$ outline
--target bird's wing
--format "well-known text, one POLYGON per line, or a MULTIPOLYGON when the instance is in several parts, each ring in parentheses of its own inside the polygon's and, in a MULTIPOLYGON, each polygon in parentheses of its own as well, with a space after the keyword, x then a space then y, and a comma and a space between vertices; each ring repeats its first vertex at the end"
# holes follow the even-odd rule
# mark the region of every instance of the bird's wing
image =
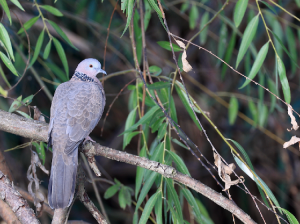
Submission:
POLYGON ((99 86, 94 83, 84 83, 80 82, 70 86, 67 96, 67 122, 66 133, 69 137, 64 151, 67 154, 69 154, 87 137, 97 124, 100 119, 102 115, 105 104, 105 99, 104 92, 102 86, 99 86))

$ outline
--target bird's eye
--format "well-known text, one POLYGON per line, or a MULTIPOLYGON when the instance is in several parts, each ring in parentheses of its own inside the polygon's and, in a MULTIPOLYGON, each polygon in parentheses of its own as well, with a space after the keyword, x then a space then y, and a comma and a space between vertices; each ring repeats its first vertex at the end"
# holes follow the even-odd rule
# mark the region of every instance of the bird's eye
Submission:
POLYGON ((91 68, 94 66, 91 64, 88 66, 91 68))

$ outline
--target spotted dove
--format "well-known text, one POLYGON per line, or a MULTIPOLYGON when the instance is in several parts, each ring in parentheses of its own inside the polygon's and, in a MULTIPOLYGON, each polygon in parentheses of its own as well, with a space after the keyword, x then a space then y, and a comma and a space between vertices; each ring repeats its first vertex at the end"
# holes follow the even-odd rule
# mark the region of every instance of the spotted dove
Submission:
POLYGON ((73 199, 75 190, 78 159, 78 147, 88 136, 97 124, 102 115, 105 104, 105 95, 103 87, 100 82, 95 76, 99 73, 107 73, 101 69, 101 65, 99 61, 95 59, 84 59, 77 67, 74 74, 70 80, 58 86, 55 92, 51 107, 51 114, 48 135, 48 145, 53 147, 53 155, 50 179, 48 189, 48 200, 51 208, 64 208, 69 206, 73 199))

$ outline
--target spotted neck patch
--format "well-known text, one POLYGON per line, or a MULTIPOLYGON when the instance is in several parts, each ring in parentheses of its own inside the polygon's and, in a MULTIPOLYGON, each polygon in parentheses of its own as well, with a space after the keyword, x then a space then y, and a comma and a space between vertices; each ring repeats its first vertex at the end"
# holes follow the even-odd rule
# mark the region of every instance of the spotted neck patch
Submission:
POLYGON ((75 80, 79 80, 85 82, 95 82, 93 78, 90 77, 83 73, 81 73, 77 71, 76 70, 72 78, 75 80))

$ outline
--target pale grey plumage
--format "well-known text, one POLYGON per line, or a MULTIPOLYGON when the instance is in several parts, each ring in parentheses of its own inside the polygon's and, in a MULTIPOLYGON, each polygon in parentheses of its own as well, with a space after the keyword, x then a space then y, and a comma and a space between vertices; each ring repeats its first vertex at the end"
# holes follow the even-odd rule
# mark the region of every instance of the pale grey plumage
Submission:
POLYGON ((51 106, 51 113, 49 129, 49 140, 48 144, 52 145, 53 155, 51 170, 51 174, 48 189, 48 197, 49 205, 53 208, 64 208, 69 206, 73 198, 75 189, 78 158, 78 147, 96 126, 102 115, 105 104, 105 95, 102 85, 96 77, 97 73, 101 72, 105 73, 101 68, 101 64, 95 59, 84 59, 78 66, 71 80, 60 85, 57 87, 51 106))

